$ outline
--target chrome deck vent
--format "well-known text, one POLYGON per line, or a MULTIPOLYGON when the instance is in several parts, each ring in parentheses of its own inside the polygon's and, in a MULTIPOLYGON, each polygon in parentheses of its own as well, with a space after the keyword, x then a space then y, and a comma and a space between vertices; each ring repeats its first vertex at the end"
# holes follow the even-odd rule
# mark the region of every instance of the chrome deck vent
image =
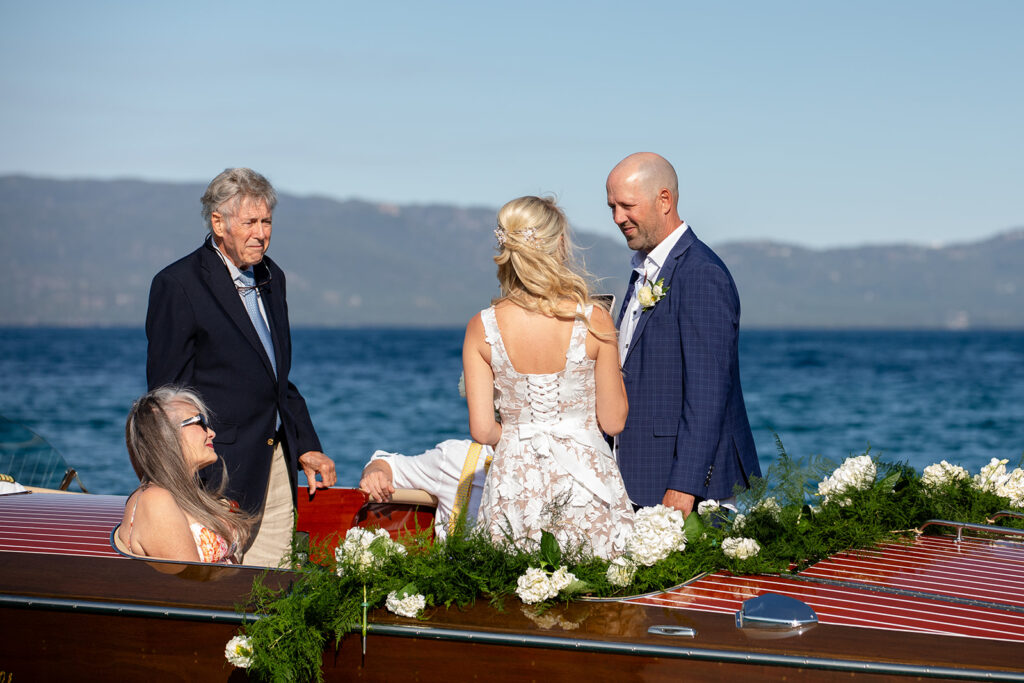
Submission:
POLYGON ((792 632, 800 634, 818 622, 817 616, 813 609, 805 603, 794 598, 774 593, 765 593, 757 597, 745 601, 735 615, 737 628, 792 632))

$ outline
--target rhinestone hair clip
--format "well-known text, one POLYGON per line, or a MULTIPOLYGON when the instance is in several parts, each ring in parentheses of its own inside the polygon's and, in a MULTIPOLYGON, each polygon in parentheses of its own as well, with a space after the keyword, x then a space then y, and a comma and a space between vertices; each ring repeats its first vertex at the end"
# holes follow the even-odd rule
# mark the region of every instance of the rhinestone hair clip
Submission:
MULTIPOLYGON (((537 241, 534 228, 529 228, 516 233, 518 240, 531 246, 537 246, 537 241)), ((500 226, 493 231, 496 237, 499 245, 503 247, 509 239, 509 232, 500 226)))

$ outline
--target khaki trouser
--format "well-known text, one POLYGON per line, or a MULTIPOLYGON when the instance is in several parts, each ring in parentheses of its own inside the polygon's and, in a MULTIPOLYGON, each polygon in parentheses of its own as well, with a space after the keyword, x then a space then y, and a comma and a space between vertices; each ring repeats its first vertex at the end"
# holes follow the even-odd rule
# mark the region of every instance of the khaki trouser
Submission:
POLYGON ((255 538, 243 555, 242 563, 246 565, 267 566, 271 567, 288 566, 287 561, 290 551, 294 525, 294 510, 291 487, 282 445, 279 441, 273 451, 270 475, 268 482, 262 518, 254 529, 255 538))

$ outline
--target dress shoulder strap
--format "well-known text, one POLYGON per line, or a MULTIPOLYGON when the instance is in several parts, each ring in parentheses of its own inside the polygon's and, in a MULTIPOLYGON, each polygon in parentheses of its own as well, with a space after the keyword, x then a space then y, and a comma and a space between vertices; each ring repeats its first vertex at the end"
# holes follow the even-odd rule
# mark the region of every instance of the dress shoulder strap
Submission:
POLYGON ((508 356, 504 346, 500 331, 497 324, 495 311, 493 306, 481 311, 481 318, 484 326, 485 336, 485 340, 491 347, 492 351, 491 362, 492 368, 507 362, 508 356))
MULTIPOLYGON (((129 551, 131 550, 131 543, 133 528, 134 519, 136 512, 139 500, 139 496, 137 496, 134 502, 131 514, 129 520, 128 538, 127 543, 129 551)), ((141 495, 141 489, 140 491, 140 497, 141 495)))
MULTIPOLYGON (((579 359, 581 351, 585 354, 585 344, 588 331, 587 324, 582 320, 577 318, 574 322, 570 343, 567 349, 566 354, 567 359, 579 359)), ((587 321, 589 321, 593 310, 593 305, 591 304, 583 308, 583 313, 587 321)), ((577 311, 581 310, 578 307, 577 311)))
POLYGON ((500 337, 500 332, 497 326, 495 312, 493 306, 481 311, 481 318, 484 326, 485 334, 485 339, 487 343, 493 346, 500 337))

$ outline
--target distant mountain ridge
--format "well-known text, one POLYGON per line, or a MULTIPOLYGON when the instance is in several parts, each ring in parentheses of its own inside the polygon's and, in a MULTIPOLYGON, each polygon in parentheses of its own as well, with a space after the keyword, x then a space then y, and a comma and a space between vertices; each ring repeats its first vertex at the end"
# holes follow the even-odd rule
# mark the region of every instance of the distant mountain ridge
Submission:
MULTIPOLYGON (((430 205, 400 205, 281 195, 270 254, 287 272, 292 325, 329 326, 461 326, 496 294, 493 228, 497 209, 430 205)), ((144 321, 150 280, 158 270, 197 247, 206 233, 198 209, 204 185, 118 180, 62 180, 0 176, 0 262, 5 281, 0 326, 140 326, 144 321)), ((743 327, 814 328, 1024 328, 1024 227, 976 242, 936 247, 896 244, 818 250, 771 242, 714 243, 713 236, 696 225, 697 234, 710 241, 731 270, 741 293, 743 327)), ((630 254, 623 241, 579 230, 575 234, 588 270, 603 279, 598 289, 622 296, 630 254)))

